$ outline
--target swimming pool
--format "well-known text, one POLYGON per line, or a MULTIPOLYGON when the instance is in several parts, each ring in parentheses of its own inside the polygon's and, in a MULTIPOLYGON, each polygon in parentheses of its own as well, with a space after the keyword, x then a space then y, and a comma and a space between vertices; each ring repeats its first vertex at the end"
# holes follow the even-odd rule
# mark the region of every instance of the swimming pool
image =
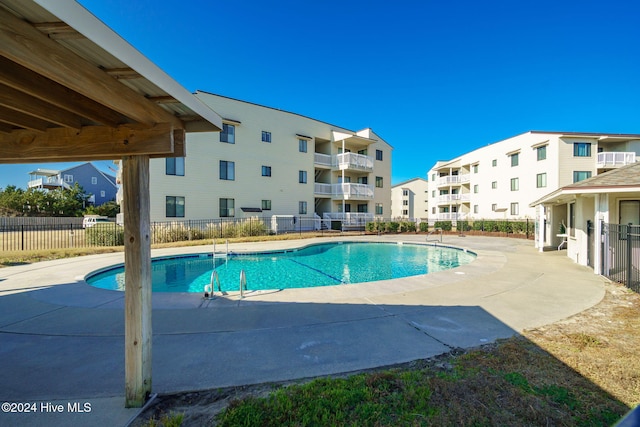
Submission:
MULTIPOLYGON (((469 263, 477 257, 474 253, 455 248, 415 244, 357 242, 319 243, 298 249, 247 254, 231 253, 224 257, 213 257, 211 253, 152 259, 152 288, 154 292, 203 292, 205 285, 210 283, 214 265, 220 281, 222 291, 239 291, 240 272, 245 271, 248 290, 259 290, 316 287, 358 283, 420 275, 453 268, 469 263)), ((88 275, 85 280, 92 286, 114 290, 124 290, 124 266, 120 265, 88 275)))

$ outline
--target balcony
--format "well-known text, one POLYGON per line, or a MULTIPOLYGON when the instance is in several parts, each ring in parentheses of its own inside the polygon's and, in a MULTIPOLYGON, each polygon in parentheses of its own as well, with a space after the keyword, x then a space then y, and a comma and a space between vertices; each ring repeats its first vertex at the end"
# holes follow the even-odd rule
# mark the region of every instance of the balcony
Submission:
POLYGON ((323 219, 328 220, 339 220, 343 222, 343 226, 353 227, 357 226, 360 227, 364 227, 366 223, 374 220, 374 215, 371 213, 364 213, 356 212, 352 213, 332 212, 328 212, 323 214, 323 219))
POLYGON ((351 183, 335 184, 315 183, 314 192, 317 195, 324 195, 337 198, 349 200, 350 199, 373 199, 374 195, 374 189, 372 185, 351 183))
POLYGON ((469 202, 470 200, 470 194, 468 193, 465 193, 461 194, 452 194, 442 195, 438 197, 438 203, 441 204, 447 204, 453 202, 469 202))
POLYGON ((446 221, 448 220, 453 221, 464 220, 467 218, 468 214, 464 213, 459 213, 453 212, 453 213, 449 212, 451 213, 437 213, 434 219, 438 221, 446 221))
POLYGON ((336 163, 332 160, 332 156, 327 154, 318 153, 314 153, 314 164, 317 165, 329 167, 333 167, 334 163, 336 163))
POLYGON ((67 189, 71 187, 62 179, 55 177, 47 177, 45 178, 39 178, 28 181, 28 188, 45 188, 50 189, 63 188, 67 189))
POLYGON ((350 170, 369 171, 373 171, 374 161, 372 157, 360 154, 352 153, 344 153, 336 155, 337 165, 340 170, 350 170))
POLYGON ((597 154, 597 161, 596 168, 615 168, 631 164, 636 162, 636 152, 602 152, 597 154))
POLYGON ((438 178, 437 183, 438 186, 461 185, 460 184, 466 183, 470 181, 470 174, 464 174, 462 175, 451 175, 445 176, 438 178))

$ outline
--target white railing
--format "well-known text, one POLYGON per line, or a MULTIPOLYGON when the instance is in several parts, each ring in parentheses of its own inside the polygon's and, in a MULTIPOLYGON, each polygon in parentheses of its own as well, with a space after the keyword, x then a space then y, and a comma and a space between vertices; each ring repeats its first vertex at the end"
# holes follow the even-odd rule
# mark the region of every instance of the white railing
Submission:
POLYGON ((331 167, 335 166, 331 155, 319 153, 314 153, 314 162, 315 164, 327 166, 331 167))
POLYGON ((464 174, 462 175, 450 175, 442 177, 440 177, 437 181, 437 185, 439 186, 456 184, 460 184, 464 183, 469 182, 470 178, 470 174, 464 174))
POLYGON ((314 188, 315 194, 322 195, 328 195, 333 197, 337 197, 349 199, 372 199, 374 196, 374 188, 372 185, 352 183, 333 184, 315 183, 314 188))
POLYGON ((337 164, 340 170, 346 169, 369 170, 373 170, 374 165, 374 161, 372 157, 360 154, 353 153, 349 152, 336 155, 337 160, 337 164))
POLYGON ((342 221, 343 225, 348 226, 365 226, 367 222, 371 222, 374 218, 374 214, 370 213, 348 213, 333 212, 331 213, 324 213, 323 218, 327 220, 338 220, 342 221))
POLYGON ((450 220, 455 221, 460 220, 464 220, 469 216, 465 213, 457 213, 453 212, 455 213, 441 213, 437 214, 435 219, 438 220, 450 220))
POLYGON ((40 178, 28 181, 28 188, 38 188, 44 186, 44 185, 49 186, 56 186, 65 188, 69 188, 68 184, 63 181, 65 180, 55 177, 50 177, 46 178, 40 178))
POLYGON ((636 152, 602 152, 597 154, 597 168, 620 166, 631 164, 636 162, 636 152))
POLYGON ((470 199, 470 194, 468 193, 465 193, 461 194, 453 194, 443 195, 439 196, 438 201, 438 203, 445 203, 455 201, 469 201, 470 199))

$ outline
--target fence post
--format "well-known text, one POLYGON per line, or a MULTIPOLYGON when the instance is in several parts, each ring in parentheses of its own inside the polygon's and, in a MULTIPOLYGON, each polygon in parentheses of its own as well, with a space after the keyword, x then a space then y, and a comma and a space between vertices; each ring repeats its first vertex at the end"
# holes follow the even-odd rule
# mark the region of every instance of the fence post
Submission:
POLYGON ((626 286, 631 289, 632 283, 632 236, 631 231, 632 223, 628 223, 626 233, 627 252, 626 267, 626 286))
POLYGON ((24 224, 21 224, 21 250, 24 250, 24 224))

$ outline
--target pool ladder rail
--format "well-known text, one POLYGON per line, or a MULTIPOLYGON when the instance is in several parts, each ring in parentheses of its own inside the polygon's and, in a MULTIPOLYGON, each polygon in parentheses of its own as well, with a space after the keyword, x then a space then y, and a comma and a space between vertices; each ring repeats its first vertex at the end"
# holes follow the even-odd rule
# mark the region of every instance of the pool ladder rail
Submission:
MULTIPOLYGON (((215 298, 214 291, 217 284, 217 291, 222 294, 221 285, 219 277, 216 268, 212 271, 210 283, 204 286, 204 294, 203 299, 211 300, 215 298)), ((244 291, 247 290, 247 283, 246 274, 244 270, 240 270, 240 281, 239 286, 240 294, 240 298, 244 298, 244 291)))

